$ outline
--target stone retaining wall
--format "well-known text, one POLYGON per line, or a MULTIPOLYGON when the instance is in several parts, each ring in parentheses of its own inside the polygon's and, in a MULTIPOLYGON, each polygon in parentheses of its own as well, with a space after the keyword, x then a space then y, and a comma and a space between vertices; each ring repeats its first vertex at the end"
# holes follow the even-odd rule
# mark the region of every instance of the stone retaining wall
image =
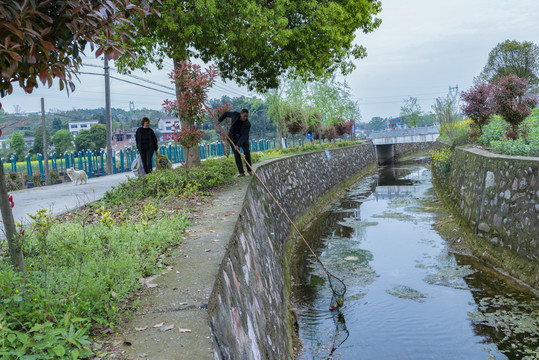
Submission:
POLYGON ((435 149, 437 145, 436 141, 432 142, 409 143, 397 144, 394 145, 394 156, 397 158, 404 155, 409 154, 435 149))
MULTIPOLYGON (((442 173, 440 169, 433 167, 433 179, 436 186, 440 186, 443 190, 442 196, 446 197, 466 222, 476 230, 478 234, 487 238, 491 241, 514 250, 519 256, 529 259, 539 260, 539 158, 533 157, 508 156, 491 153, 480 149, 470 148, 456 148, 451 161, 451 169, 448 175, 442 173)), ((439 143, 439 147, 449 147, 445 144, 439 143)))
MULTIPOLYGON (((237 224, 220 267, 208 306, 209 321, 213 336, 215 359, 289 359, 293 357, 292 340, 292 316, 289 309, 290 287, 288 265, 295 237, 291 237, 291 227, 274 203, 265 192, 260 183, 254 179, 250 184, 237 224)), ((294 221, 310 217, 330 195, 356 179, 376 162, 373 144, 362 145, 303 154, 280 159, 258 167, 257 173, 294 221)), ((410 143, 410 149, 416 148, 410 143)))

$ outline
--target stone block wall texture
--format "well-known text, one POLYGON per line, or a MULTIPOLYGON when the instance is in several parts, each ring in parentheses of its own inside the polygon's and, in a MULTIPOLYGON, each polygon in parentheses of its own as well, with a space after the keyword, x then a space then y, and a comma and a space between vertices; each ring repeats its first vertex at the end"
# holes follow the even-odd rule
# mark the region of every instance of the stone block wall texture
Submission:
MULTIPOLYGON (((478 233, 491 241, 512 249, 523 258, 539 260, 539 157, 508 156, 491 153, 480 149, 468 148, 456 148, 451 163, 451 169, 447 178, 439 169, 433 167, 433 175, 435 183, 441 186, 446 196, 460 214, 478 233)), ((439 142, 440 147, 448 146, 439 142)))
MULTIPOLYGON (((291 237, 292 228, 258 181, 254 178, 250 184, 237 224, 220 267, 208 306, 209 320, 213 338, 215 359, 268 359, 292 359, 292 324, 289 305, 288 255, 296 237, 291 237)), ((257 173, 294 221, 307 214, 322 197, 377 161, 373 144, 362 145, 303 154, 277 160, 259 167, 257 173)), ((416 151, 417 145, 404 143, 401 152, 416 151)))

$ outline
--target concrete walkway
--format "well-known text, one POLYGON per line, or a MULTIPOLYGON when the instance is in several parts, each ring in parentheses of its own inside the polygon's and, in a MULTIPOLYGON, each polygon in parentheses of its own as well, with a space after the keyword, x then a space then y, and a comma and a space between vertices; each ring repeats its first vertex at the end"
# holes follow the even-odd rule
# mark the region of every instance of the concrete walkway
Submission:
MULTIPOLYGON (((13 196, 14 204, 13 211, 14 219, 24 224, 28 224, 31 221, 27 214, 35 214, 38 210, 43 209, 51 210, 54 217, 82 206, 85 204, 101 199, 107 190, 114 186, 119 184, 134 176, 132 172, 118 174, 88 179, 88 184, 76 185, 72 182, 11 192, 9 193, 13 196)), ((4 233, 0 236, 4 237, 4 233)))
POLYGON ((165 271, 146 280, 145 290, 136 298, 140 305, 132 315, 132 319, 121 326, 117 334, 112 336, 112 354, 107 358, 135 360, 213 360, 212 345, 212 338, 208 322, 207 305, 219 267, 229 242, 241 209, 249 183, 253 178, 248 176, 237 180, 233 185, 222 187, 209 202, 199 205, 191 217, 191 225, 179 248, 170 249, 169 253, 174 254, 165 271))

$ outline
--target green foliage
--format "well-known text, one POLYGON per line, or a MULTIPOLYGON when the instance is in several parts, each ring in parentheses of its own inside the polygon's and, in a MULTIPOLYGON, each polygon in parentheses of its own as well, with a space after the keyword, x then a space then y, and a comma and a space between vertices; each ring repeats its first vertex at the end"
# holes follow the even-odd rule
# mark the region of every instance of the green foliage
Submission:
POLYGON ((102 124, 93 124, 90 128, 90 134, 93 145, 94 146, 90 149, 93 150, 97 150, 104 149, 106 146, 106 126, 102 124))
POLYGON ((63 156, 66 151, 73 150, 73 144, 74 140, 73 136, 69 130, 65 129, 59 129, 54 135, 52 139, 54 146, 54 150, 57 156, 63 156))
POLYGON ((375 131, 378 130, 382 130, 386 129, 387 124, 385 119, 381 117, 373 117, 369 122, 367 126, 368 129, 371 130, 375 131))
POLYGON ((0 311, 1 336, 0 357, 5 358, 21 358, 48 359, 73 359, 86 358, 92 355, 90 337, 91 327, 110 327, 121 313, 119 309, 126 300, 139 286, 138 279, 156 272, 160 266, 159 255, 169 246, 178 244, 188 223, 186 215, 176 213, 172 215, 164 209, 159 209, 153 202, 148 201, 131 210, 135 217, 120 212, 114 215, 105 208, 86 208, 72 221, 61 223, 51 218, 49 211, 43 210, 33 216, 33 224, 24 237, 24 252, 28 269, 26 281, 8 264, 6 256, 0 259, 0 297, 2 304, 0 311))
POLYGON ((218 2, 211 0, 200 0, 193 2, 171 0, 163 2, 162 8, 157 8, 162 16, 149 16, 147 26, 135 21, 135 27, 142 31, 127 45, 138 56, 125 58, 123 69, 146 68, 149 62, 160 64, 167 57, 179 60, 187 60, 193 57, 199 57, 205 62, 211 61, 217 65, 222 76, 261 92, 278 87, 278 76, 288 73, 294 77, 301 77, 306 80, 321 79, 338 72, 346 75, 355 68, 354 60, 367 56, 365 48, 354 43, 357 31, 373 32, 382 21, 374 17, 382 10, 380 1, 361 0, 344 2, 300 1, 262 1, 250 0, 218 2))
POLYGON ((478 142, 483 145, 488 147, 492 146, 492 142, 500 140, 504 138, 507 126, 507 123, 499 116, 493 116, 488 125, 483 128, 482 135, 478 138, 478 142))
POLYGON ((90 130, 80 130, 77 135, 75 139, 75 145, 76 151, 94 150, 93 149, 94 144, 93 146, 92 136, 90 132, 90 130))
POLYGON ((401 116, 407 124, 413 127, 420 125, 420 117, 422 112, 419 104, 418 103, 418 99, 414 97, 410 97, 403 100, 403 104, 401 107, 401 116))
POLYGON ((78 70, 84 50, 88 44, 92 43, 92 52, 96 46, 96 56, 104 55, 109 59, 116 58, 120 52, 124 52, 123 41, 124 35, 133 34, 134 30, 131 26, 122 29, 121 24, 129 24, 130 15, 142 19, 149 13, 151 1, 145 1, 140 7, 133 3, 117 0, 95 3, 59 0, 32 0, 23 2, 13 1, 3 2, 0 14, 0 24, 16 24, 16 26, 0 26, 0 38, 5 39, 0 56, 0 65, 2 72, 0 79, 0 97, 13 93, 13 84, 17 83, 28 94, 38 87, 38 81, 51 87, 55 78, 59 79, 60 91, 69 88, 72 92, 75 88, 72 77, 78 70))
POLYGON ((482 145, 490 147, 496 152, 509 155, 533 156, 539 154, 539 109, 534 109, 531 114, 521 125, 521 135, 517 140, 507 139, 506 134, 508 123, 498 116, 493 117, 489 124, 483 128, 483 133, 479 140, 482 145))
MULTIPOLYGON (((34 133, 34 143, 32 148, 32 152, 35 154, 39 153, 43 154, 43 140, 42 127, 41 125, 36 128, 36 129, 34 133)), ((47 128, 46 133, 47 147, 50 143, 51 138, 48 129, 47 128)))
POLYGON ((10 150, 11 152, 16 154, 17 156, 17 160, 20 161, 24 161, 25 150, 26 146, 24 139, 21 133, 19 132, 14 132, 9 139, 10 145, 10 150))
POLYGON ((528 141, 521 138, 515 140, 511 139, 499 140, 492 142, 492 147, 493 151, 499 153, 508 155, 529 156, 539 155, 539 144, 532 144, 528 141))
POLYGON ((442 128, 441 129, 440 140, 449 142, 452 148, 469 144, 471 141, 470 139, 471 129, 470 125, 471 121, 466 119, 465 121, 461 121, 454 124, 452 128, 452 138, 449 138, 449 133, 442 128))
POLYGON ((64 125, 61 120, 62 119, 57 118, 54 118, 52 122, 52 133, 54 134, 58 131, 62 129, 67 129, 67 124, 64 125))
POLYGON ((491 50, 487 63, 481 73, 479 79, 489 82, 495 81, 508 75, 512 74, 529 81, 531 86, 539 85, 539 46, 532 42, 526 41, 522 42, 506 40, 495 47, 491 50))
POLYGON ((450 97, 443 98, 440 97, 435 99, 435 104, 431 106, 436 120, 440 125, 440 133, 445 135, 448 139, 452 140, 454 136, 454 131, 460 117, 457 112, 456 104, 450 97))
MULTIPOLYGON (((232 183, 237 170, 234 160, 231 156, 230 158, 223 158, 209 159, 201 163, 201 165, 189 170, 188 182, 186 183, 185 169, 183 167, 165 170, 155 171, 148 175, 131 178, 127 181, 115 186, 110 190, 105 193, 103 201, 108 204, 115 204, 137 202, 149 198, 162 198, 197 195, 206 190, 224 184, 232 183)), ((251 155, 253 163, 258 161, 259 157, 255 152, 251 155)))

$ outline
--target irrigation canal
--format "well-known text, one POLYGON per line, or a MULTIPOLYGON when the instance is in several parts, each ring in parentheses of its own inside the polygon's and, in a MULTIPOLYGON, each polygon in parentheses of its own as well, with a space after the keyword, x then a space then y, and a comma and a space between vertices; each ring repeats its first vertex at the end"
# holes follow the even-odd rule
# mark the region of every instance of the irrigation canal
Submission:
POLYGON ((361 180, 308 226, 304 234, 322 260, 335 275, 342 277, 348 288, 344 306, 337 311, 329 311, 331 294, 326 277, 305 248, 299 243, 292 261, 292 301, 298 312, 299 336, 303 345, 298 359, 537 359, 539 343, 539 301, 534 294, 494 271, 472 257, 452 252, 433 226, 436 215, 425 204, 435 196, 432 188, 430 172, 424 159, 415 159, 381 168, 374 174, 361 180))

